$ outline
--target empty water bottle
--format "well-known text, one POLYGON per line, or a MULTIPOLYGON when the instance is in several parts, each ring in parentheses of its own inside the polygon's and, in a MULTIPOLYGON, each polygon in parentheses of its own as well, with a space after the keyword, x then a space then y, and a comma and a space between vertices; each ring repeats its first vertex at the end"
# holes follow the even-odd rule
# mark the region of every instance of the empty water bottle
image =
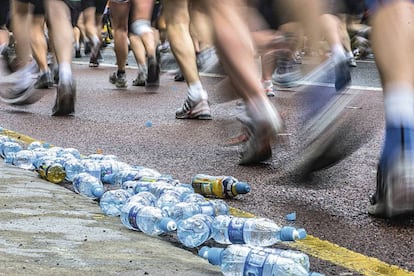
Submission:
POLYGON ((250 187, 248 183, 243 182, 239 182, 236 178, 229 176, 214 176, 203 174, 196 174, 192 179, 192 185, 195 191, 196 192, 206 196, 214 196, 220 198, 232 198, 240 194, 245 194, 250 192, 250 187))
POLYGON ((213 200, 198 202, 182 202, 175 205, 169 208, 163 210, 164 215, 169 217, 178 222, 179 221, 188 218, 197 214, 203 214, 215 217, 215 216, 229 214, 229 208, 226 202, 222 200, 213 200))
POLYGON ((182 201, 185 202, 196 202, 194 203, 201 202, 205 202, 206 200, 206 199, 203 195, 196 193, 190 193, 185 196, 182 201))
POLYGON ((269 247, 256 247, 248 245, 243 245, 245 246, 249 246, 256 249, 265 251, 265 252, 280 256, 286 258, 290 259, 301 265, 308 271, 310 270, 310 265, 309 256, 306 254, 302 252, 294 250, 269 247))
POLYGON ((163 216, 161 211, 158 207, 148 206, 140 208, 136 214, 131 214, 131 211, 129 215, 133 217, 136 216, 135 220, 140 230, 146 234, 156 236, 167 232, 176 231, 177 227, 176 223, 172 219, 163 216))
POLYGON ((182 195, 179 193, 173 190, 169 190, 165 192, 157 199, 156 205, 158 208, 163 209, 170 208, 180 202, 182 202, 181 197, 182 199, 182 195))
POLYGON ((0 154, 1 157, 4 158, 4 161, 9 164, 12 164, 12 162, 15 156, 15 154, 23 149, 21 145, 19 143, 10 141, 3 142, 0 154))
POLYGON ((70 158, 65 161, 64 166, 66 174, 66 180, 70 181, 72 182, 74 177, 78 174, 82 172, 85 172, 85 168, 81 160, 80 160, 76 158, 70 158))
POLYGON ((139 209, 145 206, 155 206, 156 198, 152 193, 148 192, 142 192, 129 197, 127 201, 121 209, 120 218, 123 225, 130 229, 134 230, 139 231, 139 228, 136 222, 136 214, 138 213, 139 209))
POLYGON ((212 238, 213 234, 213 229, 212 225, 213 221, 213 217, 206 215, 202 214, 198 214, 185 219, 180 221, 177 226, 177 237, 180 242, 185 246, 191 248, 197 247, 212 238))
MULTIPOLYGON (((104 159, 100 161, 101 171, 101 179, 103 183, 107 183, 106 180, 105 176, 114 175, 115 175, 124 170, 130 169, 131 167, 127 163, 116 160, 111 159, 105 160, 107 159, 104 159)), ((119 184, 117 183, 109 183, 108 181, 108 184, 119 184)))
POLYGON ((17 151, 12 161, 12 164, 20 168, 28 170, 34 170, 34 167, 33 162, 34 162, 36 158, 36 154, 31 150, 22 150, 18 152, 17 151))
POLYGON ((200 250, 198 255, 208 260, 211 264, 220 266, 223 275, 240 276, 244 275, 255 276, 282 275, 280 276, 308 276, 309 272, 293 260, 269 253, 256 248, 251 248, 241 245, 231 245, 226 248, 220 248, 204 246, 200 250))
POLYGON ((118 173, 104 175, 103 178, 103 182, 106 183, 114 185, 121 185, 121 187, 123 183, 127 181, 131 181, 138 180, 139 178, 139 171, 132 168, 127 169, 119 171, 118 173))
POLYGON ((121 212, 121 209, 127 201, 130 196, 130 194, 126 191, 122 189, 118 189, 114 190, 106 191, 102 196, 99 201, 100 206, 104 214, 112 216, 119 216, 121 212))
POLYGON ((224 215, 215 217, 213 225, 215 233, 213 239, 217 242, 223 244, 247 244, 259 246, 269 246, 281 241, 292 241, 306 238, 306 231, 303 229, 296 229, 293 227, 287 226, 281 227, 271 220, 266 218, 249 218, 235 217, 224 215))
POLYGON ((88 173, 93 176, 99 179, 101 179, 101 167, 99 162, 100 162, 99 160, 89 159, 84 159, 86 160, 82 160, 82 161, 84 168, 84 172, 88 173))
POLYGON ((97 178, 87 173, 81 173, 77 175, 76 175, 73 180, 73 187, 75 192, 92 199, 97 199, 101 198, 101 197, 105 191, 102 182, 97 178))

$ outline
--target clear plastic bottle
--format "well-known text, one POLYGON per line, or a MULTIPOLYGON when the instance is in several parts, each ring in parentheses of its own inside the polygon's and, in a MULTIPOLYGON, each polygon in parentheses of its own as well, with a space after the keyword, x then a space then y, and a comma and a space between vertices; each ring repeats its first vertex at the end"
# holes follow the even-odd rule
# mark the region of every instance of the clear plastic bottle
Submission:
POLYGON ((130 195, 126 190, 120 189, 116 189, 114 190, 110 190, 105 192, 102 196, 99 201, 100 206, 104 214, 112 216, 119 216, 121 212, 121 209, 123 206, 127 201, 130 196, 130 195))
POLYGON ((107 159, 109 160, 104 159, 99 162, 101 167, 101 181, 104 183, 118 185, 118 183, 114 183, 106 182, 107 179, 110 180, 114 179, 110 176, 114 175, 118 175, 121 171, 127 170, 131 168, 131 166, 124 162, 118 161, 119 160, 107 159))
POLYGON ((2 144, 2 145, 0 156, 3 157, 5 162, 9 164, 12 164, 14 158, 17 152, 18 152, 24 149, 22 147, 19 143, 10 141, 7 141, 2 144))
POLYGON ((284 249, 269 247, 256 247, 248 245, 244 245, 256 249, 265 251, 265 252, 280 256, 286 258, 291 259, 302 266, 308 271, 310 271, 310 265, 309 256, 306 254, 302 252, 294 250, 288 249, 284 249))
POLYGON ((121 209, 120 218, 123 225, 132 230, 140 231, 136 222, 136 214, 138 213, 139 209, 145 206, 155 206, 156 198, 152 193, 148 192, 141 192, 141 193, 130 196, 127 201, 121 209))
POLYGON ((206 215, 202 214, 198 214, 185 219, 180 221, 177 226, 177 237, 180 242, 185 246, 191 248, 197 247, 212 238, 213 234, 213 229, 212 225, 213 221, 213 217, 206 215))
POLYGON ((78 193, 86 197, 93 199, 97 199, 101 198, 101 197, 105 191, 102 182, 97 178, 93 176, 88 173, 81 173, 77 175, 76 175, 73 180, 73 187, 76 193, 78 193))
POLYGON ((206 196, 211 196, 221 198, 232 198, 240 194, 245 194, 250 192, 250 185, 244 182, 240 182, 235 178, 231 176, 214 176, 203 174, 196 174, 192 179, 192 185, 195 191, 196 192, 206 196))
POLYGON ((229 214, 229 208, 227 203, 222 200, 208 200, 210 201, 198 202, 184 202, 178 203, 170 208, 164 209, 163 211, 164 215, 171 218, 177 222, 184 219, 188 218, 197 214, 203 214, 208 215, 214 217, 220 215, 229 214))
POLYGON ((156 205, 158 208, 163 209, 170 208, 180 202, 182 202, 181 197, 182 199, 182 195, 179 193, 173 190, 169 190, 161 194, 161 195, 157 200, 156 205))
POLYGON ((70 158, 65 161, 64 166, 66 174, 66 180, 70 181, 72 182, 75 176, 80 173, 83 172, 85 172, 85 168, 81 160, 74 158, 70 158))
POLYGON ((203 195, 196 193, 190 193, 185 196, 182 201, 185 202, 195 202, 193 203, 201 202, 205 202, 206 200, 206 199, 203 195))
POLYGON ((82 160, 82 161, 84 168, 84 172, 88 173, 93 176, 99 179, 100 181, 101 177, 101 169, 100 162, 99 160, 89 159, 84 159, 86 160, 82 160))
POLYGON ((213 238, 216 242, 223 244, 247 244, 259 246, 269 246, 281 241, 292 241, 306 238, 306 231, 303 229, 298 229, 288 226, 280 226, 270 219, 264 218, 246 218, 223 215, 215 218, 213 225, 215 234, 213 238))
POLYGON ((36 158, 36 154, 31 150, 22 150, 18 152, 17 151, 12 161, 12 164, 20 168, 28 170, 34 170, 34 166, 33 163, 36 158))
POLYGON ((291 259, 272 254, 256 248, 251 248, 241 245, 231 245, 226 248, 220 248, 204 246, 200 250, 198 255, 208 260, 211 264, 220 266, 223 275, 240 276, 246 275, 257 276, 279 275, 284 276, 308 276, 309 272, 299 264, 292 260, 291 259))
MULTIPOLYGON (((157 236, 163 233, 174 231, 178 228, 175 221, 167 217, 164 217, 160 208, 152 206, 145 206, 140 208, 136 215, 135 221, 141 231, 148 235, 157 236)), ((131 213, 128 215, 134 217, 134 214, 131 213)))

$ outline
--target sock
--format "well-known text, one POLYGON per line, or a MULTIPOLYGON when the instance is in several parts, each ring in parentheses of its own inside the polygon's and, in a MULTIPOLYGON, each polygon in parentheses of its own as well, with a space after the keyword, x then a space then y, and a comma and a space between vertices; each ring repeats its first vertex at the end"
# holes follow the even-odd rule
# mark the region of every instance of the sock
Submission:
POLYGON ((346 51, 346 57, 349 58, 353 58, 354 56, 352 51, 348 51, 347 53, 346 51))
POLYGON ((66 62, 61 62, 63 63, 59 63, 59 78, 60 82, 63 82, 67 83, 72 82, 72 73, 71 64, 66 62))
POLYGON ((204 99, 207 99, 208 97, 207 92, 204 90, 200 81, 196 81, 188 85, 188 95, 193 101, 198 102, 204 99))
POLYGON ((99 45, 100 41, 98 37, 98 35, 97 37, 96 35, 92 37, 91 41, 93 46, 99 45))
POLYGON ((402 83, 393 83, 387 85, 384 87, 385 93, 384 105, 385 111, 386 126, 384 146, 381 157, 381 164, 386 165, 385 160, 394 160, 394 155, 399 152, 399 149, 403 146, 405 150, 414 150, 414 87, 408 84, 402 83))
POLYGON ((266 88, 270 88, 273 87, 273 84, 271 80, 266 80, 264 81, 263 82, 263 86, 266 90, 266 88))
POLYGON ((346 59, 345 52, 345 51, 342 45, 338 44, 333 44, 331 48, 332 58, 333 58, 335 62, 339 62, 346 59))

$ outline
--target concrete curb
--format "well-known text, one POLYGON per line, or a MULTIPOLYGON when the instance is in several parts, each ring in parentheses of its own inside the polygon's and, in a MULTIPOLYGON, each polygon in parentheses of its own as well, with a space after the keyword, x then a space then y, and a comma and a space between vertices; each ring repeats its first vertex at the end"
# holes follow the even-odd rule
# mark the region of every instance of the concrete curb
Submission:
POLYGON ((178 247, 163 237, 152 237, 139 232, 130 230, 123 226, 118 217, 105 216, 96 202, 77 194, 61 186, 40 179, 35 172, 28 171, 0 162, 0 200, 2 207, 0 214, 0 275, 146 275, 170 275, 174 273, 178 275, 221 275, 219 268, 211 265, 206 261, 189 251, 178 247))

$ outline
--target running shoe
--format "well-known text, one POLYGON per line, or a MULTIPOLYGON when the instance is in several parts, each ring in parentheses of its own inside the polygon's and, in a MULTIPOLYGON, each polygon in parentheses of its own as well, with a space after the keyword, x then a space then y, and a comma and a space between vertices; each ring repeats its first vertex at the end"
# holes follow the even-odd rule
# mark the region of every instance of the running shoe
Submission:
POLYGON ((355 57, 350 57, 348 60, 348 65, 351 67, 357 67, 357 65, 355 57))
POLYGON ((112 73, 109 78, 110 83, 115 84, 116 87, 119 88, 125 88, 127 87, 127 83, 125 71, 124 73, 120 73, 116 71, 112 73))
POLYGON ((298 93, 298 96, 302 104, 300 106, 302 113, 303 126, 301 126, 300 140, 304 145, 298 153, 297 162, 294 171, 304 179, 308 179, 313 172, 327 168, 334 165, 357 149, 364 140, 357 140, 358 136, 353 136, 349 135, 350 131, 345 129, 343 117, 345 109, 357 94, 345 92, 351 80, 348 66, 345 60, 339 63, 334 63, 329 59, 323 63, 310 73, 305 79, 304 85, 298 93))
POLYGON ((373 216, 387 218, 391 218, 403 215, 409 215, 414 214, 414 152, 412 148, 407 149, 413 145, 408 142, 409 138, 414 136, 414 130, 402 128, 397 130, 399 138, 397 142, 401 144, 395 148, 395 152, 383 152, 383 155, 378 165, 377 176, 377 184, 375 194, 371 197, 368 209, 368 213, 373 216))
POLYGON ((85 55, 89 55, 91 52, 91 47, 90 42, 85 42, 84 45, 84 53, 85 55))
POLYGON ((302 73, 300 67, 300 66, 294 59, 282 58, 278 60, 278 62, 275 70, 272 76, 273 83, 281 87, 288 88, 295 87, 299 85, 298 82, 301 78, 302 77, 302 73))
POLYGON ((263 87, 265 92, 268 97, 274 97, 276 95, 274 91, 274 87, 272 81, 268 80, 270 81, 263 81, 262 84, 263 87))
POLYGON ((17 71, 2 78, 1 82, 0 99, 2 102, 12 105, 29 105, 34 103, 38 101, 43 95, 43 93, 39 93, 35 90, 34 86, 36 81, 36 75, 37 67, 36 63, 33 62, 17 71))
POLYGON ((75 112, 76 90, 76 84, 74 80, 73 79, 70 83, 66 83, 60 82, 59 83, 57 87, 57 92, 55 102, 55 104, 52 110, 52 116, 64 116, 69 115, 75 112))
POLYGON ((199 72, 208 72, 215 65, 219 62, 219 60, 216 54, 215 47, 210 47, 205 49, 204 49, 198 53, 197 53, 196 57, 197 67, 199 72))
POLYGON ((39 75, 34 86, 35 86, 36 89, 45 89, 53 87, 54 83, 54 82, 52 79, 51 73, 52 72, 48 71, 44 73, 40 75, 39 75))
POLYGON ((182 107, 177 110, 176 113, 176 118, 179 119, 191 119, 208 120, 212 120, 210 107, 208 102, 205 98, 197 102, 194 101, 188 96, 185 101, 182 107))
POLYGON ((89 63, 89 67, 99 67, 99 56, 101 45, 101 43, 98 43, 92 47, 91 52, 89 63))
POLYGON ((75 58, 81 58, 82 57, 81 54, 80 47, 75 47, 75 58))
POLYGON ((179 82, 184 82, 185 80, 185 79, 181 71, 182 70, 178 70, 178 71, 174 76, 174 81, 179 82))
POLYGON ((147 59, 148 72, 146 84, 147 87, 158 87, 159 85, 160 71, 160 62, 159 64, 160 58, 160 54, 159 49, 160 48, 156 47, 156 53, 155 57, 150 55, 147 59))
POLYGON ((247 132, 246 136, 247 140, 244 144, 241 151, 239 165, 256 165, 268 160, 272 157, 272 152, 271 143, 279 132, 283 129, 283 122, 278 112, 271 102, 267 100, 262 103, 257 103, 258 106, 254 108, 248 108, 246 105, 246 116, 238 117, 238 120, 244 125, 247 132))
POLYGON ((137 77, 133 80, 132 85, 135 86, 145 86, 146 84, 147 79, 147 75, 146 71, 141 71, 143 70, 138 69, 139 71, 137 77))

